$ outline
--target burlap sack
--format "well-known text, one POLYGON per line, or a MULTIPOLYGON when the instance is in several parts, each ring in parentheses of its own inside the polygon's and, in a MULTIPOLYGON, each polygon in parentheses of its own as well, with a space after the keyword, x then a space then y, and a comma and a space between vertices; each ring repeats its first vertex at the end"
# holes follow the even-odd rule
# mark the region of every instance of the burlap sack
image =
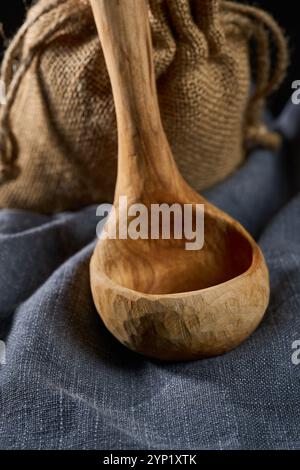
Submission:
MULTIPOLYGON (((0 207, 17 207, 49 213, 63 210, 76 209, 88 204, 112 200, 116 174, 117 143, 115 114, 110 84, 90 5, 88 0, 40 0, 29 12, 25 23, 8 48, 2 66, 2 76, 7 86, 7 104, 1 108, 0 134, 1 170, 0 207)), ((220 0, 151 0, 149 10, 155 54, 155 64, 159 97, 163 123, 180 170, 188 182, 197 190, 202 190, 218 182, 235 170, 242 162, 249 144, 277 145, 278 137, 268 132, 261 123, 261 114, 265 97, 277 88, 284 75, 287 61, 287 52, 284 38, 279 28, 269 15, 256 8, 220 0), (255 48, 253 74, 250 70, 250 46, 252 42, 255 48), (255 90, 250 97, 250 80, 255 82, 255 90)))

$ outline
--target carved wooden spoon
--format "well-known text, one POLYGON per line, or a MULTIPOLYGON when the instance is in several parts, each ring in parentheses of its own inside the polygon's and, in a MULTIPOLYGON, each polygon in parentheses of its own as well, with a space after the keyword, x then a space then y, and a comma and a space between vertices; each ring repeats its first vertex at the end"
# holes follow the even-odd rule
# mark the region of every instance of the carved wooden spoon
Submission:
MULTIPOLYGON (((259 324, 267 307, 269 298, 269 280, 268 271, 261 251, 252 238, 239 223, 209 203, 188 186, 179 173, 162 126, 157 96, 152 47, 146 0, 91 0, 93 10, 112 86, 117 116, 119 142, 118 173, 114 206, 118 215, 120 196, 127 196, 129 205, 142 202, 148 209, 153 204, 171 203, 188 204, 205 204, 205 241, 203 249, 196 251, 185 250, 187 240, 139 239, 100 239, 92 257, 90 269, 92 293, 96 307, 105 325, 116 338, 130 349, 149 356, 166 360, 187 360, 221 354, 240 344, 259 324)), ((107 229, 113 226, 114 220, 110 217, 107 223, 107 229)))

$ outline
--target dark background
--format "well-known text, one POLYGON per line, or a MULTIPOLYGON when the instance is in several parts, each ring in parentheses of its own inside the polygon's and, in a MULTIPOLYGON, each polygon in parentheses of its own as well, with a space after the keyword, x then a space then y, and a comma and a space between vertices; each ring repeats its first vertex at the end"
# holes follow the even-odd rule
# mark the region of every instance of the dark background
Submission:
MULTIPOLYGON (((262 7, 273 14, 273 15, 284 29, 289 39, 289 43, 291 55, 291 62, 286 80, 280 91, 272 99, 270 103, 274 113, 278 113, 291 94, 291 83, 295 80, 300 79, 300 60, 297 61, 298 52, 300 55, 300 33, 299 22, 295 0, 276 1, 272 0, 261 0, 251 1, 241 0, 245 3, 251 3, 262 7)), ((0 21, 3 25, 6 37, 10 38, 21 24, 24 18, 26 7, 33 3, 32 0, 1 0, 0 5, 0 21)), ((3 44, 0 42, 0 55, 3 51, 3 44)))

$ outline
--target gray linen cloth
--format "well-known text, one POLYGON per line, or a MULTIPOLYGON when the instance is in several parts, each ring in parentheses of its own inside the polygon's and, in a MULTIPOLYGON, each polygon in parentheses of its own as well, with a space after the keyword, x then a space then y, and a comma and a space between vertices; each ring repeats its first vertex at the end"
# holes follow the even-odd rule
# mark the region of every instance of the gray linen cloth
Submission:
POLYGON ((283 151, 277 154, 259 150, 253 153, 242 168, 222 184, 207 193, 208 198, 241 221, 259 241, 269 265, 271 277, 271 302, 266 317, 255 333, 238 348, 220 357, 187 363, 161 363, 138 355, 121 346, 104 327, 94 308, 89 285, 89 260, 95 243, 96 207, 90 207, 76 213, 66 213, 51 217, 15 210, 0 210, 0 338, 6 346, 6 361, 0 367, 0 449, 296 449, 300 449, 300 409, 299 404, 300 366, 292 362, 293 342, 300 339, 300 197, 295 168, 299 167, 300 107, 289 105, 276 125, 286 137, 283 151))

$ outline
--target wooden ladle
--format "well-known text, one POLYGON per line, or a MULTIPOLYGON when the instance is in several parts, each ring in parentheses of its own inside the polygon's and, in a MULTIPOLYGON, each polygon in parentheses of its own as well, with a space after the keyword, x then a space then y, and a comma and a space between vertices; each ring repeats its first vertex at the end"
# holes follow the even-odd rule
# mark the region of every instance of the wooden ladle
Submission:
MULTIPOLYGON (((141 203, 150 209, 151 204, 175 204, 205 204, 205 244, 200 251, 186 251, 186 240, 168 239, 111 239, 107 237, 99 240, 92 258, 90 268, 92 294, 97 309, 108 330, 122 343, 130 349, 149 356, 165 360, 188 360, 221 354, 240 344, 259 324, 267 307, 269 298, 269 275, 263 256, 258 246, 242 226, 226 214, 209 203, 188 186, 181 176, 176 165, 161 122, 156 88, 151 37, 146 0, 91 0, 93 10, 112 86, 117 116, 119 153, 118 158, 118 174, 114 204, 118 220, 120 196, 128 196, 128 205, 141 203)), ((106 227, 108 231, 115 220, 109 216, 106 227)))

